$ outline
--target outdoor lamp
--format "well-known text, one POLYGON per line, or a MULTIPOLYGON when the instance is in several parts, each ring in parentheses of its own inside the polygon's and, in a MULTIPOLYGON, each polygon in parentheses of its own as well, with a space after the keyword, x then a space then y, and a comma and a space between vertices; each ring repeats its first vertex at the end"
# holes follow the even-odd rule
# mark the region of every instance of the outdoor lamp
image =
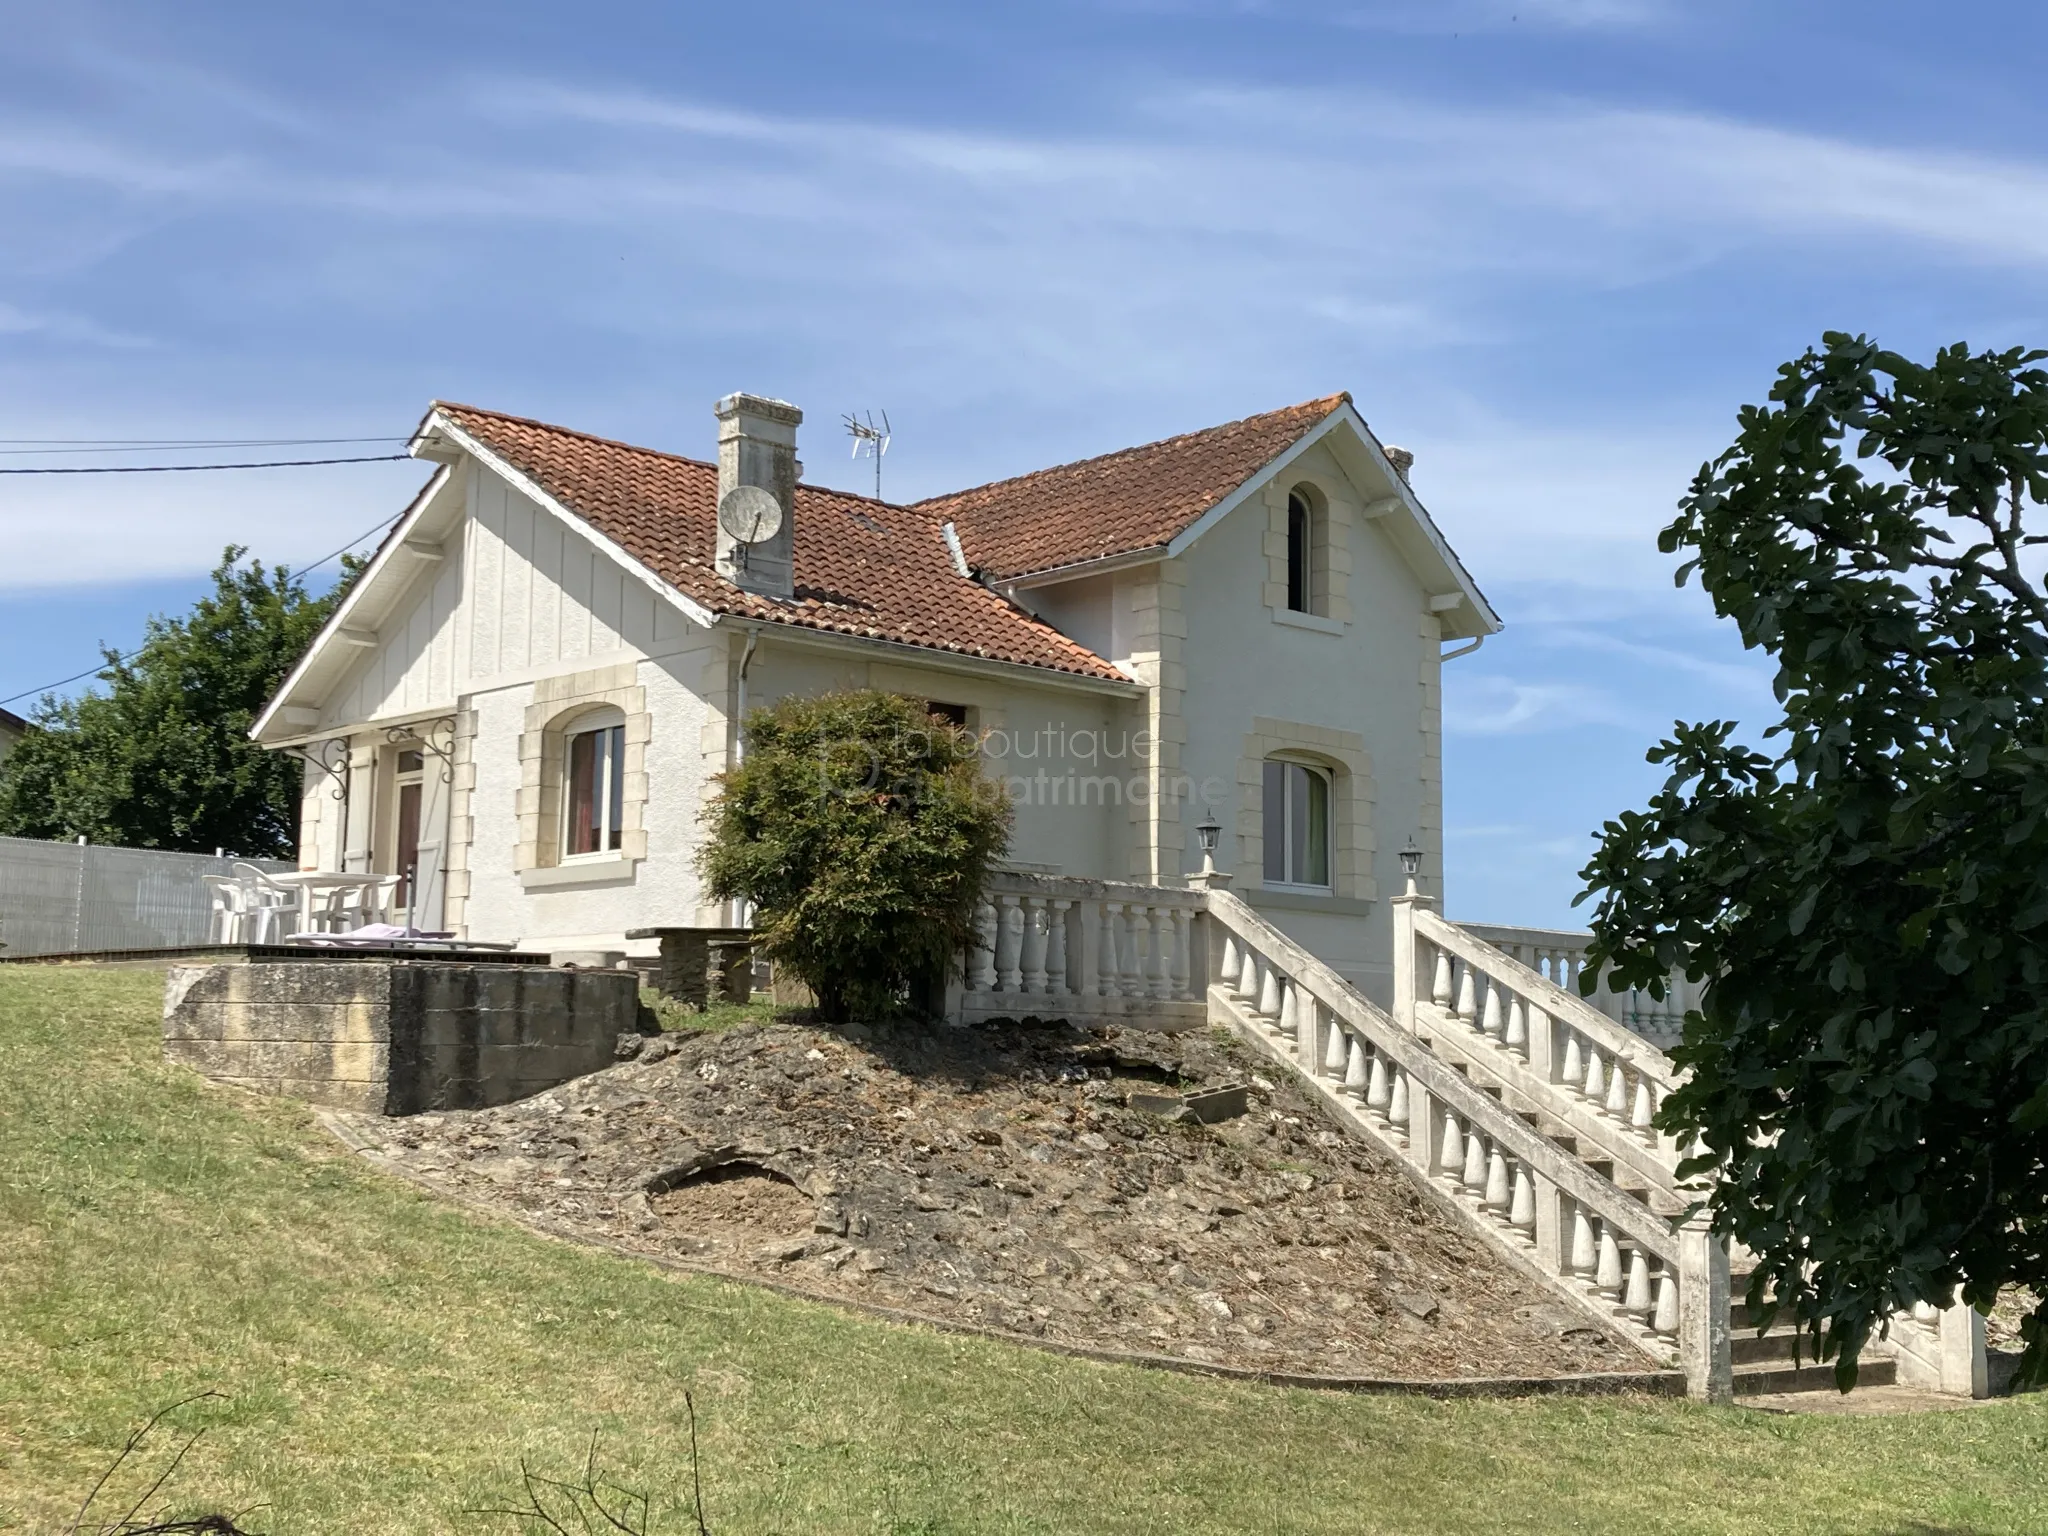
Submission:
POLYGON ((1191 880, 1191 884, 1198 884, 1205 888, 1226 886, 1229 879, 1215 868, 1214 857, 1222 830, 1212 811, 1195 829, 1203 859, 1202 868, 1191 880))
POLYGON ((1411 839, 1398 854, 1407 885, 1407 892, 1414 895, 1417 891, 1417 882, 1422 856, 1422 852, 1411 839))

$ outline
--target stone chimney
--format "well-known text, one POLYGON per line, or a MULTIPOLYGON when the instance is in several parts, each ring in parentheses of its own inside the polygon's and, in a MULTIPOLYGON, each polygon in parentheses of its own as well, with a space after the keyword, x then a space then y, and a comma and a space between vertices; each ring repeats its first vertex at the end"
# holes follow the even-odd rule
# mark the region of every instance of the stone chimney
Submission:
POLYGON ((1387 460, 1404 482, 1409 479, 1415 456, 1412 451, 1390 444, 1384 444, 1383 451, 1387 460))
POLYGON ((792 558, 795 490, 802 468, 796 457, 796 431, 803 413, 789 403, 738 392, 718 401, 714 409, 718 422, 718 494, 721 507, 737 487, 758 487, 773 496, 781 512, 780 526, 769 539, 742 544, 719 519, 716 548, 716 568, 719 574, 745 590, 776 598, 790 598, 793 590, 792 558))

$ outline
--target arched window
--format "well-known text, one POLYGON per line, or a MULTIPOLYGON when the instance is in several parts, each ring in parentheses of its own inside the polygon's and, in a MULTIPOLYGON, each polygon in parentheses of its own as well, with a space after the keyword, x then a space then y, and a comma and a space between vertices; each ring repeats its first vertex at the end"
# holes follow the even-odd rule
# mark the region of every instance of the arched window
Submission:
POLYGON ((1327 889, 1331 886, 1331 780, 1323 770, 1293 760, 1266 759, 1263 774, 1264 881, 1269 885, 1302 886, 1327 889))
POLYGON ((1327 608, 1327 528, 1321 500, 1310 487, 1300 486, 1289 493, 1287 516, 1287 606, 1291 611, 1322 614, 1327 608))
POLYGON ((561 853, 563 860, 619 852, 624 815, 624 721, 617 709, 598 711, 573 721, 564 734, 562 842, 561 853))

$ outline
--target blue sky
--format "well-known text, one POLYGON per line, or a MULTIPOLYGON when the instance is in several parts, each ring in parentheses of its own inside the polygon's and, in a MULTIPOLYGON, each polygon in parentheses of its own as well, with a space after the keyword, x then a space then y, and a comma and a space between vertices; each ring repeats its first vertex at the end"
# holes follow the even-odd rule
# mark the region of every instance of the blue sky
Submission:
MULTIPOLYGON (((1416 451, 1415 485, 1510 626, 1446 672, 1448 857, 1453 916, 1566 925, 1589 831, 1652 785, 1641 754, 1679 716, 1764 716, 1767 675, 1690 593, 1675 593, 1653 539, 1688 477, 1783 362, 1829 327, 1865 330, 1904 350, 2042 341, 2048 198, 2038 66, 2048 15, 2013 3, 1952 8, 1932 27, 1926 6, 1624 0, 1255 0, 734 6, 678 4, 0 5, 0 438, 402 437, 432 396, 472 401, 703 456, 716 395, 743 387, 804 405, 811 479, 860 485, 830 425, 843 410, 886 407, 897 430, 888 494, 925 495, 1347 388, 1383 438, 1416 451)), ((226 541, 301 564, 392 513, 422 476, 408 464, 260 474, 0 478, 0 697, 64 676, 190 599, 226 541)))

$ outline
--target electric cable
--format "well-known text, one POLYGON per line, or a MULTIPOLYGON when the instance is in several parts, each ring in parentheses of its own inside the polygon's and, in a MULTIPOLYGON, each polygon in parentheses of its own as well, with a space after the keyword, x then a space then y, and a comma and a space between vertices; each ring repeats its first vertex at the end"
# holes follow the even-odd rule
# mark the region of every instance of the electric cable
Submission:
MULTIPOLYGON (((141 653, 145 645, 122 655, 112 661, 103 661, 81 672, 49 684, 23 691, 0 701, 0 707, 32 696, 47 693, 65 685, 94 675, 114 665, 125 663, 141 653)), ((298 569, 295 574, 302 576, 338 558, 389 527, 404 515, 402 511, 385 519, 361 535, 307 566, 298 569)))
POLYGON ((302 467, 407 460, 411 455, 400 454, 297 460, 188 465, 24 467, 0 467, 0 475, 70 475, 213 471, 285 467, 302 467))

